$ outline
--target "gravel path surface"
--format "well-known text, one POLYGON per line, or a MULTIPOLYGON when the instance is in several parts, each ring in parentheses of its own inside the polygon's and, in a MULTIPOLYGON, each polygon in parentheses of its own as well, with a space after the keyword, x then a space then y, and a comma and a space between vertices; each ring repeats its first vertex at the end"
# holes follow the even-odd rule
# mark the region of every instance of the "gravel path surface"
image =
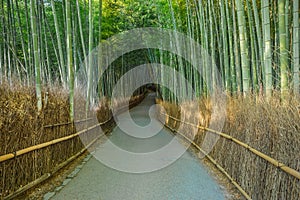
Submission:
MULTIPOLYGON (((218 184, 208 173, 206 168, 200 162, 196 155, 186 151, 181 157, 172 164, 162 169, 153 172, 136 174, 119 171, 108 167, 93 157, 86 163, 74 178, 70 181, 51 199, 60 200, 95 200, 99 199, 104 200, 162 200, 166 199, 175 200, 212 200, 225 199, 226 192, 218 184)), ((158 149, 169 143, 175 137, 168 130, 163 128, 159 133, 153 136, 151 135, 155 128, 153 126, 141 132, 143 138, 136 138, 131 135, 126 134, 121 128, 116 127, 109 138, 111 142, 125 150, 137 153, 144 153, 158 149)), ((144 126, 150 123, 148 111, 154 100, 153 95, 149 95, 141 104, 130 111, 130 115, 137 124, 144 126)), ((128 121, 128 116, 119 115, 119 123, 124 127, 128 121)), ((104 151, 107 157, 114 156, 113 152, 108 151, 104 151)), ((161 126, 155 119, 152 123, 161 126)), ((103 147, 99 146, 98 151, 103 150, 103 147)), ((120 164, 124 164, 124 160, 120 159, 120 164)), ((179 142, 178 148, 184 147, 179 142)), ((138 165, 143 163, 134 163, 138 165)), ((166 160, 174 158, 166 158, 166 160)))

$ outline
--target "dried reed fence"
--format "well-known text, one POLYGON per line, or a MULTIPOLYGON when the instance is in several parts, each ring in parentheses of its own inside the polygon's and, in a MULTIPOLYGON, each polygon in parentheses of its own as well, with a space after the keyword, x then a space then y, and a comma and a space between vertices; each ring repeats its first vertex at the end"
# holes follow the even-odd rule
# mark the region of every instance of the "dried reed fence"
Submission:
POLYGON ((227 117, 222 132, 215 131, 207 128, 210 121, 211 109, 210 101, 206 99, 196 102, 186 102, 180 106, 158 100, 157 103, 160 103, 166 109, 166 114, 160 115, 166 122, 166 126, 177 132, 180 124, 180 133, 188 140, 195 138, 192 143, 200 150, 206 133, 221 136, 212 150, 207 157, 210 160, 228 177, 233 184, 237 185, 252 199, 299 199, 300 195, 300 128, 300 119, 299 108, 300 102, 296 99, 291 100, 290 104, 286 106, 282 106, 275 100, 268 102, 261 100, 256 101, 250 98, 244 99, 229 99, 227 103, 227 117), (193 113, 197 106, 199 107, 200 113, 193 113), (184 115, 184 119, 179 118, 184 115))
MULTIPOLYGON (((41 182, 49 177, 61 168, 76 158, 86 150, 78 136, 84 137, 90 145, 99 138, 100 125, 105 126, 112 118, 109 108, 101 105, 96 109, 98 119, 87 118, 83 110, 76 113, 76 119, 83 119, 73 123, 69 121, 69 105, 67 92, 59 88, 45 88, 43 91, 43 109, 41 113, 36 113, 36 101, 34 88, 20 86, 9 87, 6 85, 0 85, 0 139, 1 143, 0 150, 0 199, 10 199, 41 182)), ((131 98, 132 106, 138 103, 143 97, 143 95, 131 98)), ((83 98, 76 96, 76 102, 84 102, 83 98)), ((118 102, 116 106, 122 107, 122 103, 118 102)))

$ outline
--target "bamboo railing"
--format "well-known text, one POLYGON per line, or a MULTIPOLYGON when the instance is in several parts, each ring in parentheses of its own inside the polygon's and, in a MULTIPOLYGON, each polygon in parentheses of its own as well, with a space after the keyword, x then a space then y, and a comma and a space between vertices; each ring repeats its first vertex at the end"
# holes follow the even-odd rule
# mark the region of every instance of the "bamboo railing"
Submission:
MULTIPOLYGON (((51 172, 44 174, 40 177, 33 181, 22 187, 10 194, 4 197, 5 200, 13 199, 14 198, 28 190, 32 188, 46 180, 58 171, 64 167, 77 158, 82 154, 92 145, 99 139, 103 136, 105 135, 105 132, 94 139, 86 146, 77 153, 69 158, 65 161, 64 162, 57 165, 51 172)), ((11 153, 6 154, 0 156, 0 163, 11 159, 46 147, 69 140, 98 127, 106 124, 112 120, 113 116, 112 115, 109 119, 103 122, 97 124, 86 129, 80 131, 71 135, 56 139, 40 144, 36 145, 11 153)), ((141 99, 137 99, 137 100, 132 102, 129 104, 129 108, 131 108, 137 104, 138 103, 142 101, 146 94, 146 92, 142 94, 141 95, 141 99)), ((43 128, 48 128, 58 126, 63 126, 67 125, 72 124, 72 122, 65 122, 67 123, 56 124, 44 126, 43 128)), ((94 118, 89 118, 87 119, 79 120, 73 123, 79 123, 80 123, 88 121, 93 119, 94 118)), ((117 113, 122 112, 123 108, 127 108, 127 105, 122 107, 118 108, 117 113)))
POLYGON ((224 133, 201 126, 193 124, 188 122, 182 121, 176 118, 160 112, 160 114, 170 118, 174 120, 199 129, 205 130, 212 133, 216 134, 241 146, 247 149, 254 154, 267 161, 278 168, 290 175, 300 180, 300 172, 296 171, 295 169, 291 168, 277 160, 265 154, 245 143, 225 133, 224 133))
MULTIPOLYGON (((64 126, 72 124, 73 122, 66 122, 62 123, 59 123, 51 125, 44 125, 43 128, 51 128, 60 126, 64 126)), ((74 121, 74 124, 82 123, 85 122, 93 120, 95 118, 89 118, 85 119, 74 121)), ((121 111, 123 109, 127 107, 125 106, 120 108, 119 108, 117 112, 121 111)), ((133 103, 128 106, 130 107, 137 102, 131 102, 133 103)), ((145 96, 146 94, 146 93, 145 91, 142 95, 141 93, 141 96, 145 96)))
MULTIPOLYGON (((80 131, 71 135, 56 139, 43 143, 25 148, 14 152, 3 155, 0 156, 0 163, 11 159, 28 153, 33 151, 37 150, 56 144, 64 141, 69 140, 80 135, 98 127, 107 123, 112 120, 113 116, 111 116, 110 119, 106 120, 105 122, 99 123, 93 126, 86 129, 80 131)), ((68 123, 56 124, 52 125, 48 125, 45 127, 50 127, 67 125, 70 124, 69 122, 68 123)), ((86 119, 77 121, 77 123, 78 123, 90 120, 94 118, 90 118, 86 119)), ((119 108, 117 112, 123 111, 122 110, 127 107, 127 105, 119 108)), ((130 103, 129 106, 130 107, 136 104, 139 100, 138 101, 130 103)))
POLYGON ((109 119, 109 120, 103 123, 100 123, 98 124, 83 130, 71 135, 60 138, 47 142, 32 146, 15 152, 0 156, 0 163, 11 159, 28 153, 33 151, 37 150, 53 145, 64 141, 69 140, 80 135, 98 127, 105 124, 106 123, 112 119, 109 119))
POLYGON ((203 154, 204 154, 207 159, 217 167, 219 171, 223 173, 230 181, 241 193, 247 200, 251 200, 252 199, 242 187, 227 173, 225 169, 221 166, 210 156, 209 156, 207 152, 203 150, 200 146, 183 134, 169 126, 170 125, 165 124, 165 126, 171 130, 173 132, 175 132, 179 134, 185 139, 189 142, 195 147, 203 154))
POLYGON ((26 191, 48 179, 48 178, 52 176, 61 169, 66 166, 71 162, 77 158, 85 152, 87 148, 88 148, 92 145, 99 139, 103 136, 104 136, 104 134, 100 134, 102 135, 97 136, 94 140, 85 147, 82 149, 77 153, 62 163, 58 165, 50 172, 43 175, 37 179, 22 187, 15 191, 15 192, 4 197, 4 200, 9 200, 14 198, 26 191))
MULTIPOLYGON (((51 128, 60 126, 64 126, 72 124, 73 122, 66 122, 65 123, 61 123, 50 125, 46 125, 42 127, 44 128, 51 128)), ((75 121, 74 122, 76 124, 81 123, 95 119, 93 118, 88 118, 86 119, 75 121)))

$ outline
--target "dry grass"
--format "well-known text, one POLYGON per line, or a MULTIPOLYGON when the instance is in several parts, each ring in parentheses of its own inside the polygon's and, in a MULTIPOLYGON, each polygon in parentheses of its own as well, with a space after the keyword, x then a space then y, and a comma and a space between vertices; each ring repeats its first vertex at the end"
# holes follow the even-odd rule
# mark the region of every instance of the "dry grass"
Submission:
MULTIPOLYGON (((45 125, 59 124, 69 122, 69 107, 68 92, 59 87, 54 87, 50 88, 44 87, 42 92, 43 98, 43 108, 39 115, 36 111, 36 99, 34 87, 25 87, 17 83, 13 87, 3 82, 0 86, 0 155, 4 155, 18 150, 66 136, 96 124, 99 122, 107 121, 111 116, 110 106, 108 100, 100 101, 99 106, 95 109, 98 120, 92 120, 85 122, 78 123, 75 128, 73 123, 67 125, 44 128, 45 125)), ((12 193, 21 187, 31 182, 40 177, 44 174, 50 172, 53 168, 81 150, 83 148, 82 139, 86 142, 92 141, 99 133, 98 128, 83 134, 81 138, 77 137, 71 140, 65 141, 0 163, 0 199, 12 193)), ((80 109, 76 109, 75 120, 86 118, 84 106, 80 109)), ((84 100, 79 94, 75 95, 76 103, 84 105, 84 100)), ((124 101, 116 102, 116 106, 121 106, 124 101)), ((135 97, 131 99, 137 101, 142 97, 135 97)))
MULTIPOLYGON (((277 97, 268 102, 263 99, 254 97, 242 98, 229 98, 227 99, 226 118, 222 132, 226 133, 248 144, 258 150, 268 155, 294 169, 300 172, 300 112, 299 108, 300 102, 298 98, 292 98, 289 103, 283 106, 277 97)), ((250 195, 254 199, 299 199, 300 195, 300 180, 289 175, 255 155, 249 151, 226 139, 220 137, 210 154, 218 163, 226 169, 229 173, 250 195)), ((161 102, 168 114, 178 118, 182 112, 182 120, 207 127, 210 121, 212 108, 210 101, 203 99, 201 101, 184 103, 180 108, 172 104, 165 102, 161 102), (195 113, 198 105, 200 111, 195 113)), ((201 146, 203 142, 205 134, 203 131, 193 129, 187 125, 181 124, 181 128, 182 132, 191 138, 191 133, 196 134, 195 141, 201 146)), ((179 125, 170 119, 168 124, 178 129, 179 125)))
MULTIPOLYGON (((51 89, 47 88, 43 88, 43 109, 41 113, 36 113, 36 104, 35 89, 32 87, 24 87, 20 85, 9 86, 5 83, 0 86, 0 139, 1 143, 0 150, 0 156, 9 153, 38 144, 53 140, 54 139, 69 135, 75 132, 75 128, 72 124, 64 126, 60 126, 51 128, 43 128, 44 125, 54 124, 66 122, 69 122, 69 114, 68 110, 69 106, 67 93, 59 88, 55 88, 51 89)), ((50 171, 58 164, 66 160, 77 152, 83 147, 79 138, 76 139, 64 142, 38 150, 5 162, 0 163, 0 198, 9 194, 21 187, 38 178, 42 175, 50 171)))

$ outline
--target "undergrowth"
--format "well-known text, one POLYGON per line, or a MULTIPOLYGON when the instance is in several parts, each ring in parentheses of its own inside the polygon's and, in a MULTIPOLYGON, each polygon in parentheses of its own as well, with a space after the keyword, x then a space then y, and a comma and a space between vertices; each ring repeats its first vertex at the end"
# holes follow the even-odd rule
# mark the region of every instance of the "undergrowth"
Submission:
MULTIPOLYGON (((283 104, 280 102, 280 98, 275 95, 272 100, 267 101, 262 98, 254 96, 242 97, 228 97, 227 99, 224 125, 221 131, 234 137, 273 158, 300 172, 300 100, 291 96, 289 103, 283 104)), ((229 140, 220 137, 209 154, 216 159, 219 164, 225 168, 228 172, 250 195, 254 199, 298 199, 300 196, 300 180, 288 174, 247 150, 229 140)), ((218 113, 218 109, 214 110, 209 99, 200 99, 202 100, 182 103, 181 106, 166 102, 158 101, 169 115, 191 123, 206 127, 209 127, 214 121, 212 118, 213 113, 217 116, 223 113, 218 113)), ((205 146, 204 139, 207 134, 214 134, 199 130, 188 125, 176 123, 173 119, 165 119, 169 125, 191 138, 202 147, 205 146)), ((226 105, 219 105, 220 108, 226 105)))
MULTIPOLYGON (((76 109, 75 116, 75 121, 78 120, 78 123, 70 123, 70 115, 69 111, 70 107, 68 95, 68 91, 59 86, 43 87, 42 94, 43 107, 41 112, 37 113, 37 102, 34 86, 26 86, 16 83, 13 86, 7 83, 1 83, 0 88, 0 156, 18 151, 19 150, 67 136, 102 122, 106 121, 111 118, 111 108, 121 107, 129 98, 125 99, 115 100, 112 102, 104 98, 94 109, 88 117, 85 113, 85 101, 82 96, 75 92, 75 104, 76 109), (94 120, 80 121, 92 116, 98 116, 94 120)), ((102 133, 102 126, 88 131, 82 134, 80 138, 78 137, 55 144, 0 163, 0 199, 12 193, 21 187, 37 179, 43 175, 50 172, 59 164, 63 162, 83 149, 84 145, 89 143, 102 133)), ((136 97, 132 97, 130 101, 138 101, 141 96, 136 97)))

